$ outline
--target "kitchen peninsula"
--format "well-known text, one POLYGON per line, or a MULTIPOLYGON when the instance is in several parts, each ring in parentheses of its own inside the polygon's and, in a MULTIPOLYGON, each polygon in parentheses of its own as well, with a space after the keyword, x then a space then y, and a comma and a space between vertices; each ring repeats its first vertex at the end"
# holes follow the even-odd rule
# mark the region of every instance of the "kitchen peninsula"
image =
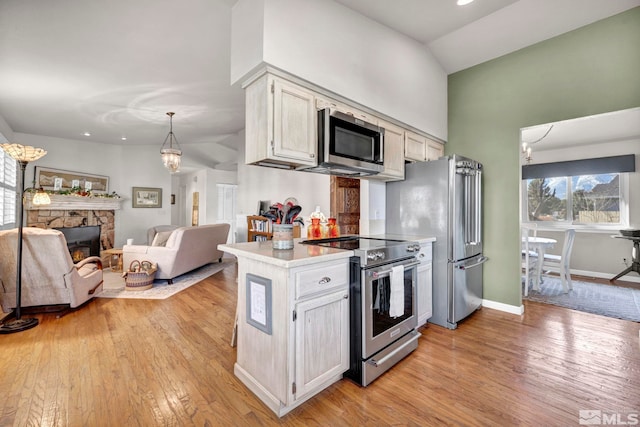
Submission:
POLYGON ((354 251, 303 245, 296 241, 292 250, 274 250, 271 241, 218 245, 219 249, 238 256, 237 355, 234 374, 277 415, 282 416, 331 384, 341 379, 349 364, 349 260, 354 251))
MULTIPOLYGON (((341 378, 347 372, 350 378, 362 385, 366 385, 416 348, 419 335, 414 328, 425 323, 431 315, 431 246, 434 238, 403 238, 399 236, 378 236, 371 238, 359 236, 347 236, 348 244, 337 250, 337 242, 324 246, 301 244, 297 238, 293 250, 274 250, 270 241, 219 245, 219 249, 238 256, 237 359, 234 369, 236 376, 270 408, 278 415, 282 416, 341 378), (387 256, 369 256, 374 265, 369 272, 367 281, 381 279, 392 265, 404 264, 408 266, 401 275, 405 284, 404 314, 392 320, 384 318, 388 313, 375 314, 374 317, 396 325, 376 337, 381 350, 358 374, 354 377, 354 355, 358 361, 360 352, 350 340, 363 341, 356 337, 369 335, 358 327, 354 330, 352 307, 362 304, 372 306, 373 302, 358 302, 362 292, 350 290, 353 274, 360 276, 361 248, 350 250, 354 239, 376 248, 368 255, 380 255, 383 250, 387 256), (387 333, 404 349, 397 349, 379 341, 387 333), (391 247, 400 248, 400 252, 394 252, 391 247), (384 244, 389 245, 386 250, 380 249, 384 244), (416 298, 416 287, 421 289, 416 298)), ((366 288, 379 286, 371 282, 366 288)))

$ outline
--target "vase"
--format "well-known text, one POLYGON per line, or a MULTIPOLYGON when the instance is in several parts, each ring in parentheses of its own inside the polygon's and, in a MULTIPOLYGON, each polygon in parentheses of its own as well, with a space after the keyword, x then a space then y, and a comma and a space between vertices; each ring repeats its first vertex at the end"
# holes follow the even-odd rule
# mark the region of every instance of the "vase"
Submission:
POLYGON ((327 237, 332 238, 339 237, 340 234, 338 225, 336 223, 336 218, 328 218, 327 233, 327 237))
POLYGON ((322 236, 322 228, 320 224, 320 219, 318 218, 312 218, 311 221, 311 226, 310 224, 307 231, 307 235, 308 239, 320 239, 322 236))

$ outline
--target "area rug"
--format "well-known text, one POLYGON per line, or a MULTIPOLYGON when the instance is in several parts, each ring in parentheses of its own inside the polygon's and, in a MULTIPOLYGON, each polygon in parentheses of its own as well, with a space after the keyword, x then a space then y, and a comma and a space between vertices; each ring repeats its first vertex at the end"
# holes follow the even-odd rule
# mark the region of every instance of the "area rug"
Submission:
POLYGON ((122 273, 114 273, 109 270, 105 270, 103 274, 103 291, 96 297, 107 298, 151 299, 166 299, 212 275, 222 270, 235 264, 235 259, 223 259, 223 263, 211 263, 183 275, 174 278, 173 284, 169 285, 167 280, 155 280, 152 288, 142 291, 130 291, 125 289, 125 280, 122 276, 122 273))
POLYGON ((636 289, 572 280, 573 289, 564 294, 561 281, 558 277, 545 276, 538 292, 530 289, 528 297, 523 298, 533 301, 551 304, 585 312, 631 321, 640 322, 640 290, 636 289))

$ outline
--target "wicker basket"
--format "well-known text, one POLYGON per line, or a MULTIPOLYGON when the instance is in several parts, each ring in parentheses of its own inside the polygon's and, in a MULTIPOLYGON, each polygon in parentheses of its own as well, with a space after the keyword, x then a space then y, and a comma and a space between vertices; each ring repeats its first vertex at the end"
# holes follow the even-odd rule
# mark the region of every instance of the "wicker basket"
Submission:
POLYGON ((140 291, 150 289, 153 285, 153 283, 157 269, 157 265, 153 264, 149 261, 141 261, 135 260, 131 262, 128 271, 124 272, 122 276, 125 278, 125 290, 140 291))

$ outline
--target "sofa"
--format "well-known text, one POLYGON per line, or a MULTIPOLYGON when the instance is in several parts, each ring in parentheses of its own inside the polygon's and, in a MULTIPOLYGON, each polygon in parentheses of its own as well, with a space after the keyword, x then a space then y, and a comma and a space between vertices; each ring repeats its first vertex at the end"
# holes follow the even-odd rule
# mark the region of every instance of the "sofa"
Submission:
POLYGON ((157 264, 156 279, 166 279, 171 285, 174 278, 197 268, 216 261, 222 262, 223 252, 217 249, 218 244, 227 243, 230 225, 225 223, 186 227, 181 227, 156 233, 151 245, 124 245, 123 250, 123 263, 126 271, 134 260, 151 262, 157 264))
MULTIPOLYGON (((70 255, 64 235, 59 230, 24 227, 23 234, 21 307, 50 306, 65 306, 72 309, 80 306, 102 291, 103 277, 102 264, 99 257, 88 257, 74 264, 70 255)), ((17 246, 18 229, 0 231, 0 303, 3 311, 8 312, 16 306, 17 246)))
POLYGON ((176 225, 158 225, 152 227, 147 230, 147 245, 152 246, 154 239, 166 232, 171 232, 180 227, 176 225))

